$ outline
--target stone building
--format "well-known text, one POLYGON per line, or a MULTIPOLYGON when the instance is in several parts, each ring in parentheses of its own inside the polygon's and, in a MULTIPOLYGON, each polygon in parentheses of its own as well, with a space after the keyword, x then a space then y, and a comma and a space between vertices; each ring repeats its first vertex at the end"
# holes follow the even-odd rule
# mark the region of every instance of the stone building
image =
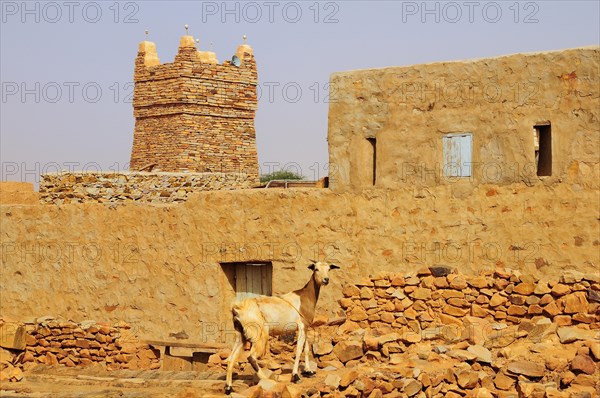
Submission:
POLYGON ((598 46, 557 51, 514 55, 466 61, 447 62, 334 73, 331 79, 335 99, 331 101, 329 113, 329 151, 332 174, 330 178, 334 190, 446 185, 467 191, 480 184, 504 185, 518 183, 547 185, 576 180, 581 186, 598 188, 599 175, 598 94, 598 46))
POLYGON ((130 169, 140 171, 243 173, 258 177, 258 164, 255 137, 254 119, 257 106, 257 70, 252 48, 245 44, 239 46, 232 60, 219 64, 214 52, 198 51, 192 36, 182 36, 174 63, 160 64, 154 42, 145 41, 140 43, 135 65, 133 106, 135 119, 135 130, 130 165, 130 169))

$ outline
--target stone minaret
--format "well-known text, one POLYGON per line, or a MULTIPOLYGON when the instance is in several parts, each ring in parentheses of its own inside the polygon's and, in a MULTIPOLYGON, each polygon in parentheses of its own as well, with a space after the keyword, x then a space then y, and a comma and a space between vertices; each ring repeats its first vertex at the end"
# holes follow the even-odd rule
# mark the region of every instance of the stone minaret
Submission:
POLYGON ((135 84, 133 104, 135 120, 134 138, 129 169, 136 171, 203 172, 245 173, 257 177, 259 172, 255 136, 254 120, 257 107, 257 71, 252 49, 249 45, 243 44, 238 47, 235 62, 229 60, 219 65, 215 53, 208 51, 198 51, 193 36, 186 35, 181 38, 178 52, 173 63, 160 64, 154 42, 141 41, 136 59, 134 80, 135 84))

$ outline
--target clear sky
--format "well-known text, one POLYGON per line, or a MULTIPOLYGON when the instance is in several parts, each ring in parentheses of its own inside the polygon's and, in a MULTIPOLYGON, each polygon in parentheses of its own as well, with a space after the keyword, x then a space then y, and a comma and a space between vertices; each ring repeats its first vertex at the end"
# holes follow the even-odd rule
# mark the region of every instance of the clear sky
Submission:
POLYGON ((134 122, 131 102, 134 61, 138 43, 145 39, 144 29, 150 30, 149 39, 156 42, 161 62, 172 62, 186 23, 190 26, 189 32, 200 40, 200 49, 208 50, 212 43, 220 62, 231 58, 245 33, 254 51, 258 66, 260 99, 256 120, 257 143, 261 170, 284 169, 299 171, 311 180, 327 174, 327 84, 331 73, 338 71, 486 57, 522 52, 551 50, 600 44, 600 1, 282 1, 28 1, 2 1, 0 41, 2 95, 0 116, 2 180, 36 181, 40 172, 63 170, 126 170, 132 143, 134 122))

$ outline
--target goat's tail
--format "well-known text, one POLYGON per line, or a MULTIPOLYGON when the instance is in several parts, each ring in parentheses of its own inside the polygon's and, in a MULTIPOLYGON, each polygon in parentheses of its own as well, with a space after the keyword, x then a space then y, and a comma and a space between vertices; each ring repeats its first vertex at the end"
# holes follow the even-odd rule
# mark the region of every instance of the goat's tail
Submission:
POLYGON ((252 351, 256 358, 262 357, 266 352, 268 341, 268 330, 257 305, 248 305, 248 301, 244 303, 234 304, 232 308, 233 322, 235 330, 238 331, 242 339, 242 343, 250 342, 252 345, 252 351))

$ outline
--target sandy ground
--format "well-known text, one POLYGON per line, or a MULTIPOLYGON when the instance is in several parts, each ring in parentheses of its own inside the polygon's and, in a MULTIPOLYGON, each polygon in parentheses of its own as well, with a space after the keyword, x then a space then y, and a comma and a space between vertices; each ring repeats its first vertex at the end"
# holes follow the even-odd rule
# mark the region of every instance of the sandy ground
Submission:
MULTIPOLYGON (((100 369, 87 369, 51 368, 39 366, 25 373, 25 377, 21 382, 13 383, 3 382, 0 386, 0 397, 15 397, 100 398, 112 397, 135 398, 172 397, 179 398, 214 397, 223 397, 225 372, 178 372, 156 371, 115 371, 111 372, 100 369)), ((233 385, 237 391, 246 389, 252 382, 252 377, 240 375, 233 385)))

